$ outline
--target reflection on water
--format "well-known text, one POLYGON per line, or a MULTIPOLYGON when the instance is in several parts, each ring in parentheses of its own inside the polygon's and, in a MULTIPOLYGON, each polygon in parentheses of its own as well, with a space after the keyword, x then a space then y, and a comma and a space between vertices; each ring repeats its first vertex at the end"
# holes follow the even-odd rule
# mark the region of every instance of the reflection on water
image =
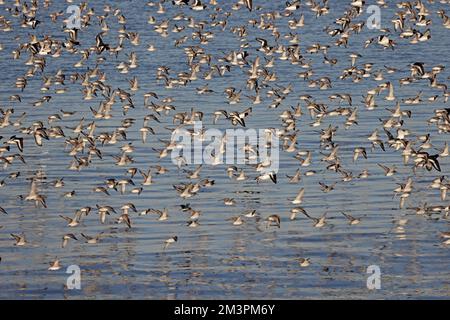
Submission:
MULTIPOLYGON (((246 120, 249 128, 265 128, 280 125, 279 113, 297 104, 299 95, 312 95, 316 101, 338 107, 327 98, 333 92, 350 92, 359 111, 358 124, 347 130, 332 118, 326 118, 320 128, 311 127, 307 111, 298 123, 300 150, 312 150, 312 165, 306 169, 318 171, 316 175, 302 178, 300 184, 287 184, 286 175, 292 175, 300 164, 290 153, 280 152, 279 183, 246 181, 238 182, 228 179, 225 165, 203 167, 200 177, 215 179, 215 185, 184 202, 171 186, 187 181, 184 172, 171 163, 170 157, 160 159, 152 148, 161 149, 161 140, 170 140, 170 132, 163 128, 172 125, 172 114, 160 117, 161 123, 152 122, 155 133, 145 145, 141 141, 139 129, 143 118, 151 112, 144 108, 143 92, 154 91, 163 98, 172 97, 178 112, 189 111, 192 107, 205 113, 204 125, 212 124, 213 112, 218 109, 243 110, 251 103, 245 99, 234 107, 229 107, 223 92, 227 87, 243 88, 243 94, 252 94, 245 89, 246 73, 238 68, 222 77, 207 81, 200 78, 186 87, 167 89, 162 82, 155 81, 156 67, 165 65, 171 68, 171 73, 187 72, 183 47, 199 44, 191 39, 176 49, 173 45, 175 40, 193 31, 188 29, 179 34, 169 32, 168 38, 161 38, 146 21, 151 14, 160 22, 180 12, 194 16, 195 21, 208 20, 208 13, 165 5, 166 13, 159 15, 142 0, 114 2, 127 18, 127 30, 140 32, 141 44, 137 46, 126 45, 118 57, 104 55, 107 61, 101 65, 112 88, 129 88, 128 80, 135 76, 139 78, 141 88, 133 97, 135 107, 124 116, 120 107, 114 106, 110 120, 96 120, 97 132, 110 132, 119 126, 124 117, 136 119, 136 124, 127 130, 127 139, 136 147, 133 166, 145 170, 152 165, 160 164, 170 169, 167 174, 154 176, 154 184, 145 188, 141 195, 119 193, 108 196, 91 190, 109 178, 128 179, 124 167, 116 167, 114 157, 125 142, 102 146, 103 160, 94 159, 91 165, 79 172, 67 170, 71 159, 63 138, 46 141, 38 148, 29 135, 25 140, 25 164, 16 163, 0 172, 0 180, 15 170, 22 173, 16 180, 7 179, 7 186, 0 188, 0 202, 9 215, 0 215, 0 298, 51 298, 64 299, 109 298, 209 299, 226 298, 258 299, 345 298, 440 298, 449 296, 449 248, 440 244, 439 231, 449 231, 449 222, 443 218, 435 221, 398 208, 398 198, 393 199, 391 192, 411 174, 410 167, 403 167, 400 155, 392 150, 369 152, 369 159, 352 163, 352 150, 358 146, 369 146, 367 137, 389 114, 385 109, 394 105, 382 99, 377 100, 378 108, 369 112, 364 109, 361 96, 377 84, 370 78, 357 84, 337 80, 343 68, 348 66, 350 52, 361 52, 358 63, 373 63, 376 70, 393 65, 401 71, 388 76, 395 83, 409 73, 409 62, 422 61, 429 67, 448 62, 449 37, 436 14, 437 9, 450 9, 444 4, 429 4, 432 37, 428 42, 411 45, 400 41, 395 51, 373 47, 362 51, 362 44, 366 39, 377 36, 379 31, 363 28, 360 34, 352 35, 348 48, 331 46, 328 55, 339 60, 337 66, 324 65, 322 55, 304 55, 314 68, 315 77, 327 76, 333 80, 333 88, 324 91, 309 87, 296 74, 305 70, 281 60, 274 64, 279 86, 293 85, 294 90, 277 109, 266 108, 271 100, 262 95, 263 103, 254 107, 254 115, 246 120), (120 206, 131 201, 139 212, 148 208, 169 209, 168 221, 157 221, 155 215, 139 216, 133 213, 131 230, 114 222, 118 215, 107 216, 107 225, 101 225, 95 209, 77 227, 71 230, 58 215, 72 216, 77 209, 85 206, 110 205, 120 212, 120 206), (370 178, 343 183, 321 163, 318 132, 330 124, 341 126, 334 141, 341 146, 342 163, 356 174, 367 168, 370 178), (44 171, 48 179, 37 187, 47 198, 48 209, 36 208, 32 202, 19 200, 18 196, 29 192, 29 177, 37 170, 44 171), (299 214, 296 220, 289 220, 292 199, 302 187, 306 189, 303 206, 311 216, 318 217, 328 211, 328 224, 323 228, 314 228, 312 221, 299 214), (254 208, 262 218, 275 213, 281 215, 281 228, 267 228, 255 218, 247 218, 242 226, 233 226, 227 219, 254 208), (66 289, 66 267, 73 264, 80 265, 82 272, 82 290, 66 289), (382 273, 382 290, 369 291, 366 287, 368 265, 379 265, 382 273), (185 226, 189 215, 181 211, 179 206, 187 202, 202 212, 197 229, 185 226), (126 75, 119 74, 115 67, 133 51, 137 53, 139 66, 126 75), (376 163, 397 164, 398 174, 390 179, 384 176, 376 163), (26 234, 29 245, 17 248, 9 233, 26 234), (61 236, 69 232, 75 232, 80 241, 70 241, 65 249, 61 249, 61 236), (91 236, 104 232, 100 243, 85 244, 81 232, 91 236), (338 183, 332 193, 321 193, 318 182, 338 183), (340 211, 345 211, 362 220, 358 225, 350 226, 340 211), (207 85, 215 92, 207 96, 195 94, 195 88, 207 85), (56 189, 46 183, 64 176, 65 188, 56 189), (57 258, 61 260, 63 269, 48 272, 49 263, 57 258), (178 234, 179 241, 163 251, 164 240, 178 234), (298 258, 311 259, 311 266, 300 268, 298 258), (236 206, 223 206, 223 198, 235 198, 236 206), (63 193, 76 190, 75 198, 64 198, 63 193), (154 44, 157 51, 147 52, 147 44, 154 44), (400 219, 407 219, 406 224, 399 228, 400 219)), ((27 111, 24 127, 62 110, 77 111, 75 116, 57 121, 69 137, 83 115, 88 123, 94 119, 88 107, 96 108, 103 97, 84 102, 79 86, 67 82, 68 91, 63 94, 52 94, 51 102, 36 109, 30 105, 42 96, 40 77, 31 78, 23 94, 14 88, 15 79, 26 72, 26 55, 12 61, 10 53, 32 33, 40 37, 49 32, 61 39, 65 37, 59 24, 49 23, 48 13, 66 9, 63 1, 54 1, 50 8, 37 13, 42 24, 35 30, 21 28, 17 19, 12 19, 13 32, 0 32, 2 80, 0 84, 0 107, 10 107, 9 95, 20 93, 23 102, 14 104, 15 117, 27 111)), ((316 18, 306 6, 299 9, 305 16, 305 29, 290 30, 284 18, 276 25, 281 34, 298 32, 302 50, 315 43, 326 44, 333 40, 322 30, 342 14, 344 9, 340 1, 330 1, 330 14, 316 18)), ((204 48, 216 58, 239 47, 239 38, 229 32, 232 27, 244 24, 259 12, 233 11, 224 32, 207 26, 215 35, 204 48)), ((413 118, 404 120, 414 135, 432 134, 432 144, 440 149, 449 138, 425 123, 444 102, 431 105, 426 103, 407 107, 413 111, 413 118)), ((415 191, 408 201, 408 208, 424 203, 440 205, 439 194, 427 187, 436 176, 434 172, 418 171, 415 177, 415 191)), ((60 59, 48 58, 45 74, 53 75, 60 69, 69 74, 95 68, 95 59, 89 59, 81 69, 74 67, 80 56, 64 54, 60 59)), ((421 90, 426 97, 436 93, 424 81, 410 86, 396 86, 397 99, 414 96, 421 90)), ((92 26, 80 33, 80 42, 90 46, 100 29, 93 17, 92 26)), ((258 37, 270 38, 270 32, 248 27, 248 40, 252 54, 259 45, 254 39, 258 37)), ((382 12, 382 23, 391 28, 390 21, 396 8, 390 3, 382 12)), ((109 32, 104 37, 105 42, 116 43, 118 25, 111 19, 109 32)), ((264 12, 283 9, 284 2, 260 2, 264 12)), ((102 14, 105 1, 89 1, 96 14, 102 14)), ((0 136, 9 137, 18 133, 15 127, 0 128, 0 136)), ((442 158, 442 175, 448 174, 449 160, 442 158)), ((445 68, 439 78, 446 79, 450 73, 445 68)), ((227 129, 228 123, 220 122, 215 128, 227 129)), ((136 186, 140 185, 142 177, 136 176, 136 186)), ((188 21, 180 20, 177 25, 186 25, 188 21)), ((224 6, 230 12, 231 3, 224 6)))

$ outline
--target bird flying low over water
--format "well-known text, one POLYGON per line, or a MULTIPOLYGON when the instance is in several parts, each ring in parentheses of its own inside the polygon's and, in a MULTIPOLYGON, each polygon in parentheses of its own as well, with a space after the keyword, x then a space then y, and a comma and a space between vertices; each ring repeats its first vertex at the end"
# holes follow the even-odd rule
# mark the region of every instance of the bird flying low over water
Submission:
MULTIPOLYGON (((311 244, 314 248, 313 269, 320 263, 334 265, 336 257, 353 257, 334 241, 351 239, 352 253, 372 250, 374 258, 383 256, 378 242, 382 239, 391 255, 399 239, 408 239, 419 231, 427 241, 415 241, 419 252, 448 249, 450 240, 447 224, 450 213, 449 143, 450 125, 448 52, 450 23, 448 1, 375 1, 384 18, 369 17, 371 2, 359 0, 220 1, 216 0, 124 1, 101 5, 94 1, 0 1, 0 59, 2 66, 0 109, 0 227, 10 238, 0 244, 3 257, 26 252, 32 258, 15 261, 0 272, 7 278, 12 269, 29 270, 22 265, 43 256, 40 267, 44 272, 61 270, 73 255, 87 268, 104 260, 114 270, 124 267, 122 258, 138 259, 163 252, 158 262, 171 267, 171 273, 163 272, 162 282, 170 282, 181 268, 198 268, 193 274, 201 284, 204 269, 194 257, 232 246, 232 261, 247 257, 260 261, 282 257, 284 271, 311 266, 311 244), (71 18, 61 2, 78 9, 71 18), (360 234, 370 235, 361 243, 360 234), (382 237, 370 237, 375 231, 382 237), (186 259, 188 267, 179 264, 186 259)), ((278 263, 258 264, 262 272, 278 263)), ((249 275, 254 267, 245 263, 249 275)))

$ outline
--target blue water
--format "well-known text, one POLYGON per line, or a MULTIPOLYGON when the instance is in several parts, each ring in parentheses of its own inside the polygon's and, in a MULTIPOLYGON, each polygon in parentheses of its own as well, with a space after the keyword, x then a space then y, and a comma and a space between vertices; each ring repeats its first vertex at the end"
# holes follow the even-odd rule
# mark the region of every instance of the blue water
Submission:
MULTIPOLYGON (((278 43, 287 46, 290 41, 283 36, 291 32, 299 35, 301 52, 315 72, 311 79, 330 77, 333 88, 326 90, 311 87, 296 74, 308 70, 275 57, 276 82, 268 82, 269 87, 293 85, 293 90, 276 109, 268 108, 274 98, 265 96, 269 88, 261 90, 262 103, 253 107, 252 115, 245 121, 248 128, 282 127, 279 114, 300 102, 305 113, 298 121, 298 149, 312 151, 312 166, 300 167, 293 154, 281 150, 277 184, 255 182, 256 173, 250 166, 243 167, 251 179, 244 181, 230 180, 226 174, 227 165, 203 166, 201 177, 215 180, 215 185, 202 190, 193 198, 182 200, 173 188, 174 184, 190 182, 185 173, 174 165, 169 157, 160 159, 152 148, 161 149, 164 145, 159 139, 170 140, 173 114, 193 109, 203 111, 205 128, 232 128, 222 117, 217 125, 211 125, 215 110, 241 111, 253 105, 245 95, 255 95, 246 88, 248 67, 233 67, 225 76, 204 80, 202 76, 209 66, 202 65, 196 81, 169 89, 155 77, 159 66, 169 66, 171 79, 181 72, 190 72, 184 50, 189 46, 199 46, 212 57, 212 64, 225 65, 220 59, 246 42, 250 62, 258 55, 265 61, 255 38, 264 37, 274 46, 273 32, 248 25, 250 19, 258 20, 261 14, 284 10, 285 1, 253 1, 261 10, 232 10, 232 3, 220 4, 217 20, 225 20, 225 11, 230 13, 225 30, 208 24, 214 11, 209 3, 207 10, 198 12, 164 2, 165 14, 157 14, 157 8, 137 1, 87 1, 94 12, 89 27, 81 30, 78 36, 83 50, 95 45, 95 37, 101 30, 95 15, 104 15, 103 6, 109 3, 126 17, 126 30, 140 33, 140 45, 134 46, 127 40, 118 56, 102 53, 106 61, 99 65, 112 89, 129 89, 128 79, 139 78, 140 89, 132 97, 135 107, 124 116, 119 101, 112 107, 112 119, 94 119, 89 107, 96 109, 103 99, 100 94, 91 101, 84 101, 80 81, 72 84, 68 76, 76 72, 82 74, 95 67, 97 57, 94 52, 80 69, 73 66, 82 56, 63 51, 61 58, 46 57, 45 73, 36 72, 23 92, 13 86, 17 77, 23 76, 30 66, 24 64, 29 55, 23 51, 18 60, 12 60, 12 52, 33 33, 40 39, 46 34, 63 41, 67 35, 62 30, 64 15, 52 24, 48 14, 66 10, 67 2, 53 1, 49 8, 40 7, 36 18, 42 22, 35 30, 20 27, 20 20, 4 9, 13 7, 12 0, 0 5, 1 13, 12 25, 12 32, 0 31, 0 71, 0 106, 4 109, 14 107, 13 122, 25 111, 27 116, 20 127, 28 127, 40 119, 47 127, 61 125, 67 138, 77 136, 72 130, 84 116, 86 125, 95 120, 97 133, 110 132, 121 126, 123 118, 133 118, 137 122, 127 130, 127 141, 121 140, 116 144, 97 144, 103 155, 102 161, 94 156, 91 164, 78 172, 67 169, 72 159, 64 138, 52 139, 37 147, 32 136, 23 134, 13 125, 0 129, 4 141, 14 134, 25 138, 24 164, 17 160, 0 172, 0 180, 14 172, 22 172, 16 180, 6 179, 6 186, 0 188, 0 205, 9 213, 0 217, 0 299, 31 299, 141 298, 150 299, 327 299, 369 299, 449 298, 450 292, 450 247, 443 245, 438 232, 450 231, 449 220, 438 214, 431 219, 398 207, 399 198, 393 198, 393 190, 410 176, 414 178, 414 189, 404 207, 413 207, 423 203, 448 206, 450 201, 441 201, 438 190, 427 188, 433 179, 449 172, 449 158, 440 158, 442 172, 418 170, 414 177, 410 165, 404 167, 400 153, 388 147, 385 153, 378 148, 372 151, 367 137, 380 125, 379 118, 388 119, 395 102, 384 101, 385 91, 376 97, 377 109, 370 111, 365 109, 361 96, 381 83, 370 77, 358 83, 338 79, 343 69, 350 67, 349 53, 358 52, 363 56, 355 63, 360 69, 364 63, 373 63, 373 70, 381 70, 385 65, 400 69, 394 74, 385 73, 383 82, 392 81, 397 100, 413 97, 422 90, 422 104, 401 106, 412 111, 412 119, 404 118, 404 126, 415 136, 430 133, 433 147, 440 150, 450 140, 448 134, 439 134, 435 126, 427 123, 436 109, 450 106, 443 101, 442 90, 431 89, 426 80, 400 87, 399 79, 410 76, 409 64, 424 61, 426 70, 449 61, 450 37, 436 11, 450 9, 444 2, 424 3, 429 10, 431 40, 417 44, 401 39, 390 21, 398 9, 392 1, 381 11, 382 27, 390 29, 397 44, 394 50, 386 50, 375 44, 363 50, 364 41, 382 33, 363 27, 359 34, 352 34, 347 48, 334 46, 335 39, 322 31, 344 13, 350 1, 329 1, 329 14, 317 18, 305 3, 292 16, 298 19, 304 13, 305 27, 289 30, 288 21, 293 17, 279 17, 274 21, 280 36, 278 43), (107 216, 107 224, 101 225, 95 209, 76 228, 69 228, 59 215, 71 216, 83 206, 110 205, 120 212, 120 206, 131 201, 140 212, 148 208, 169 209, 169 220, 159 222, 156 215, 139 216, 131 212, 132 228, 114 222, 119 215, 107 216), (320 127, 311 127, 312 120, 300 95, 311 95, 315 101, 336 108, 340 104, 327 98, 333 93, 350 93, 358 113, 358 124, 344 130, 345 117, 327 117, 320 127), (113 191, 110 196, 91 191, 109 178, 128 178, 126 168, 136 167, 144 171, 157 164, 167 167, 168 173, 154 176, 154 184, 145 187, 140 195, 113 191), (364 169, 369 169, 370 178, 341 182, 341 176, 325 168, 318 132, 331 124, 339 127, 334 140, 339 146, 342 166, 357 175, 364 169), (177 110, 158 117, 162 123, 149 122, 156 134, 142 144, 139 131, 144 117, 153 111, 144 108, 144 92, 156 91, 160 99, 172 97, 177 110), (39 192, 47 196, 48 209, 36 208, 33 202, 22 201, 16 196, 29 194, 29 179, 38 170, 42 170, 50 181, 64 177, 65 186, 59 190, 46 183, 39 184, 39 192), (315 229, 312 222, 300 214, 295 221, 289 221, 291 201, 302 187, 306 189, 303 206, 315 218, 328 211, 328 225, 315 229), (262 218, 277 213, 281 218, 281 228, 265 228, 263 223, 248 217, 242 226, 233 226, 228 219, 248 209, 255 209, 262 218), (55 94, 53 85, 48 93, 41 93, 42 76, 54 76, 59 69, 66 75, 66 94, 55 94), (206 45, 193 38, 188 19, 172 20, 178 14, 208 23, 202 32, 212 32, 214 36, 206 45), (121 154, 119 147, 129 142, 134 145, 133 164, 125 167, 116 166, 113 156, 121 154), (81 269, 81 290, 66 289, 66 267, 77 264, 81 269), (368 265, 378 265, 381 270, 381 290, 369 290, 366 285, 368 265), (335 66, 324 64, 322 54, 308 54, 306 49, 316 43, 329 46, 327 57, 339 59, 335 66), (197 229, 186 227, 189 216, 178 207, 185 203, 202 212, 197 229), (138 55, 138 67, 123 76, 116 68, 132 51, 138 55), (169 20, 168 38, 160 37, 146 20, 153 15, 158 23, 169 20), (302 177, 300 184, 289 184, 285 175, 293 175, 297 168, 318 171, 315 176, 302 177), (242 91, 241 103, 229 106, 224 91, 228 86, 242 91), (77 113, 73 116, 48 124, 47 118, 61 109, 77 113), (368 158, 352 162, 353 149, 360 146, 368 148, 368 158), (386 178, 377 163, 398 166, 398 174, 386 178), (85 244, 80 234, 94 235, 105 232, 99 244, 85 244), (10 233, 24 233, 29 243, 23 247, 16 247, 10 233), (80 239, 61 249, 61 236, 72 232, 80 239), (248 34, 243 42, 231 29, 244 24, 248 34), (362 219, 359 225, 349 226, 341 211, 362 219), (338 183, 331 193, 321 192, 318 182, 338 183), (52 100, 39 108, 31 104, 45 95, 52 95, 52 100), (214 93, 199 96, 195 89, 208 84, 214 93), (164 241, 175 234, 179 241, 163 251, 164 241), (60 258, 62 269, 48 272, 49 263, 60 258), (225 197, 235 198, 237 206, 223 206, 225 197), (310 257, 310 267, 300 267, 297 260, 310 257), (21 94, 22 102, 8 101, 12 94, 21 94), (189 39, 175 48, 174 42, 185 35, 189 39), (63 193, 76 190, 75 198, 64 198, 63 193), (181 33, 171 32, 174 25, 186 27, 181 33), (402 231, 397 228, 401 218, 408 220, 402 231), (441 96, 431 104, 427 98, 437 93, 441 96), (153 44, 157 51, 147 52, 148 44, 153 44)), ((118 44, 118 19, 110 13, 106 20, 111 29, 103 37, 105 43, 118 44)), ((440 83, 448 83, 448 67, 437 76, 440 83)), ((138 173, 133 180, 138 188, 143 179, 138 173)), ((364 22, 369 14, 362 14, 354 22, 364 22)), ((7 155, 19 152, 13 145, 7 155)))

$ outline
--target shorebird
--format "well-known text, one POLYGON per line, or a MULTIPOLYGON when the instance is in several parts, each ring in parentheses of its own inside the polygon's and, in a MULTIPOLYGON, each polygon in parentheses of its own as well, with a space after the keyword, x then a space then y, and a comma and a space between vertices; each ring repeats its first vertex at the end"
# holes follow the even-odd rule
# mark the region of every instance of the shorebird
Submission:
POLYGON ((384 170, 385 174, 385 176, 392 176, 397 172, 396 167, 397 166, 390 167, 384 166, 386 165, 378 164, 378 166, 382 168, 384 170))
POLYGON ((163 250, 164 248, 164 250, 168 248, 170 244, 172 244, 178 241, 178 236, 174 236, 170 238, 169 237, 166 241, 165 239, 163 250))
POLYGON ((293 176, 286 175, 287 178, 289 178, 289 183, 297 183, 301 181, 301 173, 299 169, 298 168, 293 176))
POLYGON ((195 228, 199 226, 199 224, 197 220, 192 220, 187 222, 188 227, 193 228, 195 228))
POLYGON ((227 198, 223 199, 225 205, 230 206, 234 206, 236 203, 236 201, 232 198, 227 198))
POLYGON ((296 197, 292 200, 291 201, 292 204, 301 204, 303 202, 304 192, 305 194, 305 189, 303 188, 301 188, 298 193, 296 197))
POLYGON ((366 160, 367 158, 367 153, 365 148, 363 147, 358 147, 354 149, 353 162, 357 162, 356 161, 361 154, 366 160))
POLYGON ((40 204, 45 208, 47 207, 46 202, 46 197, 42 195, 38 194, 37 183, 36 178, 34 177, 32 178, 31 179, 31 183, 30 192, 25 198, 25 200, 30 201, 34 201, 37 207, 39 203, 40 204))
POLYGON ((154 213, 159 215, 159 216, 157 220, 159 221, 163 221, 168 220, 169 214, 168 215, 168 210, 169 209, 165 208, 161 211, 162 210, 153 209, 149 209, 149 212, 154 213))
POLYGON ((441 170, 440 164, 438 160, 439 154, 434 155, 430 155, 430 154, 424 151, 419 151, 419 152, 414 153, 415 159, 414 158, 415 168, 425 167, 428 171, 430 171, 434 168, 436 170, 440 172, 441 170))
POLYGON ((326 185, 325 183, 319 182, 319 184, 322 192, 323 191, 325 193, 332 192, 330 191, 334 190, 336 183, 334 183, 330 185, 326 185))
POLYGON ((442 238, 446 239, 450 239, 450 232, 441 232, 440 235, 442 238))
POLYGON ((242 225, 244 222, 244 221, 241 216, 235 216, 237 217, 232 217, 227 220, 233 221, 232 222, 232 224, 236 226, 242 225))
POLYGON ((258 183, 262 181, 271 180, 272 182, 276 184, 277 182, 277 177, 276 173, 270 172, 266 172, 268 173, 264 173, 255 178, 255 179, 258 183))
POLYGON ((67 246, 68 242, 70 239, 77 240, 78 240, 75 236, 74 234, 70 233, 66 234, 62 237, 62 248, 65 248, 67 246))
POLYGON ((250 209, 245 211, 241 214, 245 217, 250 218, 258 217, 258 214, 255 209, 250 209))
POLYGON ((192 210, 189 211, 190 215, 189 219, 192 220, 198 220, 200 216, 202 213, 201 211, 197 210, 190 209, 192 210))
POLYGON ((127 213, 123 213, 117 220, 118 225, 119 224, 123 222, 125 222, 128 228, 131 228, 131 219, 130 219, 128 214, 127 213))
POLYGON ((83 233, 80 234, 86 239, 86 243, 91 244, 96 244, 100 241, 101 237, 103 234, 103 232, 101 232, 94 237, 86 235, 83 233))
POLYGON ((301 213, 306 214, 306 210, 304 208, 300 207, 295 207, 290 210, 291 214, 290 216, 290 220, 295 220, 298 213, 301 213))
POLYGON ((313 225, 314 227, 319 228, 323 227, 326 223, 326 218, 327 212, 324 213, 320 218, 316 218, 311 216, 305 211, 301 211, 308 219, 313 220, 314 224, 313 225))
POLYGON ((346 214, 345 212, 341 212, 344 217, 348 219, 350 225, 354 225, 359 224, 361 220, 350 215, 351 214, 346 214))
POLYGON ((11 234, 11 235, 14 239, 16 241, 15 244, 17 246, 24 246, 28 243, 27 242, 25 238, 25 235, 22 234, 22 235, 11 234))
POLYGON ((180 205, 180 207, 181 211, 186 212, 191 211, 192 209, 189 203, 185 204, 180 205))
POLYGON ((274 225, 278 227, 279 229, 281 226, 281 220, 279 215, 274 214, 269 216, 265 219, 266 224, 266 228, 267 228, 272 225, 274 225))
POLYGON ((249 11, 252 11, 253 7, 253 0, 243 0, 246 6, 249 11))
POLYGON ((60 269, 61 269, 62 266, 61 265, 59 260, 57 258, 56 260, 50 263, 50 267, 47 269, 50 271, 56 271, 60 269))
POLYGON ((72 218, 61 215, 58 215, 69 223, 66 225, 70 227, 74 227, 78 226, 81 218, 81 211, 77 210, 74 217, 72 218))
POLYGON ((300 266, 303 267, 308 267, 310 264, 310 258, 299 258, 298 261, 300 266))

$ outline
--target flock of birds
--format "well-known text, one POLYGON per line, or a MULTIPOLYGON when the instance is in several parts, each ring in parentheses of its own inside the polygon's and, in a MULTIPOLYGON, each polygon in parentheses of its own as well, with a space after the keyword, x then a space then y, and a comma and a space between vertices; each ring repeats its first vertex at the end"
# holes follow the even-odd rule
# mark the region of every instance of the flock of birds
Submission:
MULTIPOLYGON (((63 192, 67 177, 49 181, 45 172, 27 167, 27 147, 32 144, 40 147, 52 140, 58 140, 67 157, 68 169, 81 175, 112 155, 103 152, 104 146, 118 146, 114 164, 123 169, 123 176, 95 182, 94 192, 104 200, 117 194, 137 196, 150 191, 160 176, 177 169, 181 182, 173 185, 173 194, 192 203, 182 203, 178 211, 188 214, 187 227, 196 229, 207 214, 195 208, 195 197, 201 191, 215 186, 215 179, 202 176, 203 164, 187 171, 187 160, 180 155, 174 168, 157 164, 134 161, 135 145, 127 140, 130 128, 139 125, 142 147, 156 153, 161 160, 179 147, 179 141, 157 139, 157 127, 169 136, 184 128, 196 139, 203 139, 211 116, 213 125, 219 123, 238 128, 248 127, 249 120, 257 121, 260 110, 266 108, 280 119, 279 127, 266 129, 268 135, 280 139, 280 152, 298 160, 298 169, 285 177, 263 170, 271 164, 262 162, 255 165, 229 165, 223 174, 236 183, 253 180, 255 184, 298 184, 317 172, 308 168, 313 161, 323 163, 324 170, 334 173, 340 182, 319 182, 324 198, 340 184, 371 178, 369 170, 355 172, 341 161, 342 152, 334 137, 358 125, 359 116, 378 108, 377 101, 387 101, 391 106, 375 131, 367 133, 367 143, 353 149, 353 163, 372 157, 371 153, 395 150, 410 174, 392 193, 399 200, 399 208, 430 218, 447 219, 450 206, 445 203, 450 185, 444 162, 449 153, 449 145, 432 145, 432 134, 417 135, 407 127, 408 119, 414 117, 414 104, 419 108, 434 108, 434 114, 428 121, 428 126, 443 136, 450 134, 450 108, 445 107, 450 95, 442 73, 446 65, 430 65, 423 61, 410 61, 408 70, 398 83, 387 79, 393 74, 402 72, 398 66, 379 66, 372 63, 359 63, 365 52, 374 47, 396 53, 400 45, 418 45, 431 39, 430 24, 439 24, 450 30, 450 18, 445 10, 448 0, 439 1, 444 9, 431 13, 425 0, 396 2, 395 18, 384 22, 386 28, 378 30, 379 35, 365 40, 359 52, 350 53, 347 61, 331 57, 332 47, 345 48, 366 26, 365 16, 366 0, 355 0, 338 2, 342 15, 323 30, 331 42, 303 46, 301 38, 308 25, 303 12, 310 10, 317 19, 330 13, 329 0, 296 0, 282 4, 280 11, 266 11, 262 1, 238 0, 225 9, 218 0, 149 1, 148 27, 163 43, 170 34, 180 34, 173 46, 185 54, 186 63, 177 65, 186 71, 175 73, 172 66, 157 66, 155 84, 173 92, 173 96, 164 97, 158 92, 142 92, 141 83, 149 80, 126 76, 148 57, 140 56, 132 49, 141 45, 140 33, 127 30, 127 11, 106 4, 101 12, 95 12, 86 1, 79 4, 81 28, 68 28, 69 19, 64 11, 51 12, 52 0, 8 1, 0 0, 0 32, 9 33, 17 23, 28 32, 28 39, 9 39, 19 42, 17 49, 7 53, 0 42, 1 59, 23 59, 26 70, 10 86, 9 107, 1 106, 0 132, 13 128, 15 135, 0 137, 0 162, 7 177, 0 181, 1 198, 7 197, 9 181, 20 180, 30 188, 16 199, 18 207, 29 201, 42 210, 51 210, 44 190, 59 192, 66 198, 77 197, 77 191, 63 192), (246 83, 235 83, 224 91, 223 108, 211 112, 201 106, 183 112, 177 108, 177 88, 191 88, 194 96, 216 94, 214 83, 226 80, 232 85, 232 73, 245 74, 246 83), (73 88, 81 90, 83 100, 99 103, 83 113, 62 109, 47 117, 31 122, 27 120, 27 112, 17 113, 14 105, 21 103, 34 110, 51 108, 53 95, 63 95, 73 88), (442 203, 424 203, 416 208, 408 204, 415 189, 415 174, 422 169, 436 174, 429 187, 439 193, 442 203), (337 108, 319 101, 312 95, 300 94, 297 106, 286 107, 283 103, 289 95, 295 95, 297 82, 319 91, 328 90, 330 103, 338 103, 337 108), (315 157, 313 150, 300 149, 298 139, 305 124, 318 129, 322 158, 315 157), (218 55, 208 52, 209 43, 214 42, 215 33, 228 33, 240 43, 235 50, 218 55), (360 96, 333 91, 336 81, 350 86, 368 79, 374 79, 378 84, 360 96), (317 77, 315 67, 308 58, 313 55, 322 57, 323 65, 342 70, 339 78, 317 77), (290 64, 296 78, 287 86, 278 85, 275 67, 278 63, 290 64), (429 91, 404 99, 397 98, 397 90, 419 82, 427 84, 429 91), (42 81, 39 98, 33 101, 23 99, 29 83, 42 81), (121 110, 120 124, 111 131, 99 131, 97 125, 118 115, 121 110), (76 72, 69 74, 64 66, 65 56, 77 57, 76 72), (229 20, 240 9, 249 20, 230 26, 229 20), (126 78, 129 87, 113 87, 108 79, 121 76, 126 78), (45 27, 49 23, 63 26, 59 35, 46 34, 45 27), (81 41, 82 35, 97 26, 102 30, 89 41, 81 41), (143 120, 131 117, 135 109, 149 110, 143 120), (170 6, 181 12, 166 19, 161 18, 170 6), (197 120, 206 124, 199 132, 190 128, 197 120), (107 63, 115 67, 117 75, 107 74, 104 67, 107 63), (47 72, 48 65, 61 64, 54 75, 47 72), (63 119, 77 122, 74 127, 58 125, 63 119), (278 26, 285 23, 291 31, 282 34, 278 26), (255 29, 265 33, 266 37, 251 37, 255 29), (118 24, 118 33, 110 34, 111 24, 118 24), (200 20, 190 15, 191 10, 203 14, 200 20), (198 79, 205 79, 209 84, 196 86, 198 79), (144 105, 136 104, 137 97, 143 97, 144 105), (322 125, 331 118, 334 125, 322 125), (123 52, 128 46, 132 51, 128 55, 123 52), (163 129, 159 123, 168 123, 163 129), (86 67, 94 62, 95 68, 86 67)), ((170 219, 168 209, 138 208, 131 201, 118 207, 97 203, 87 204, 70 216, 61 215, 60 246, 67 249, 74 240, 96 245, 102 241, 112 223, 135 229, 143 215, 154 215, 159 222, 170 219), (95 235, 76 231, 92 213, 98 214, 98 223, 104 225, 105 231, 95 235)), ((267 228, 282 228, 283 224, 304 215, 317 228, 324 227, 330 214, 343 216, 351 226, 362 223, 363 218, 344 212, 327 212, 319 217, 312 216, 304 205, 305 188, 298 188, 295 197, 287 199, 292 207, 290 213, 277 212, 262 216, 254 208, 229 218, 230 224, 239 226, 254 218, 263 231, 267 228)), ((28 246, 27 234, 19 230, 11 235, 14 246, 28 246)), ((388 177, 396 176, 398 167, 379 162, 377 170, 388 177)), ((161 239, 161 250, 166 250, 182 238, 174 234, 161 239)), ((257 156, 256 147, 245 144, 246 159, 257 156)), ((442 246, 450 245, 450 232, 441 232, 442 246)), ((236 200, 231 196, 223 199, 224 206, 236 206, 236 200)), ((9 207, 0 207, 0 231, 3 216, 9 215, 9 207)), ((49 270, 60 270, 61 264, 57 257, 50 265, 49 270)), ((305 268, 311 263, 309 257, 300 257, 298 263, 305 268)), ((394 5, 384 0, 375 2, 381 8, 394 5)), ((146 49, 150 54, 159 47, 151 42, 146 49)), ((402 228, 407 220, 400 220, 398 228, 402 228)))

